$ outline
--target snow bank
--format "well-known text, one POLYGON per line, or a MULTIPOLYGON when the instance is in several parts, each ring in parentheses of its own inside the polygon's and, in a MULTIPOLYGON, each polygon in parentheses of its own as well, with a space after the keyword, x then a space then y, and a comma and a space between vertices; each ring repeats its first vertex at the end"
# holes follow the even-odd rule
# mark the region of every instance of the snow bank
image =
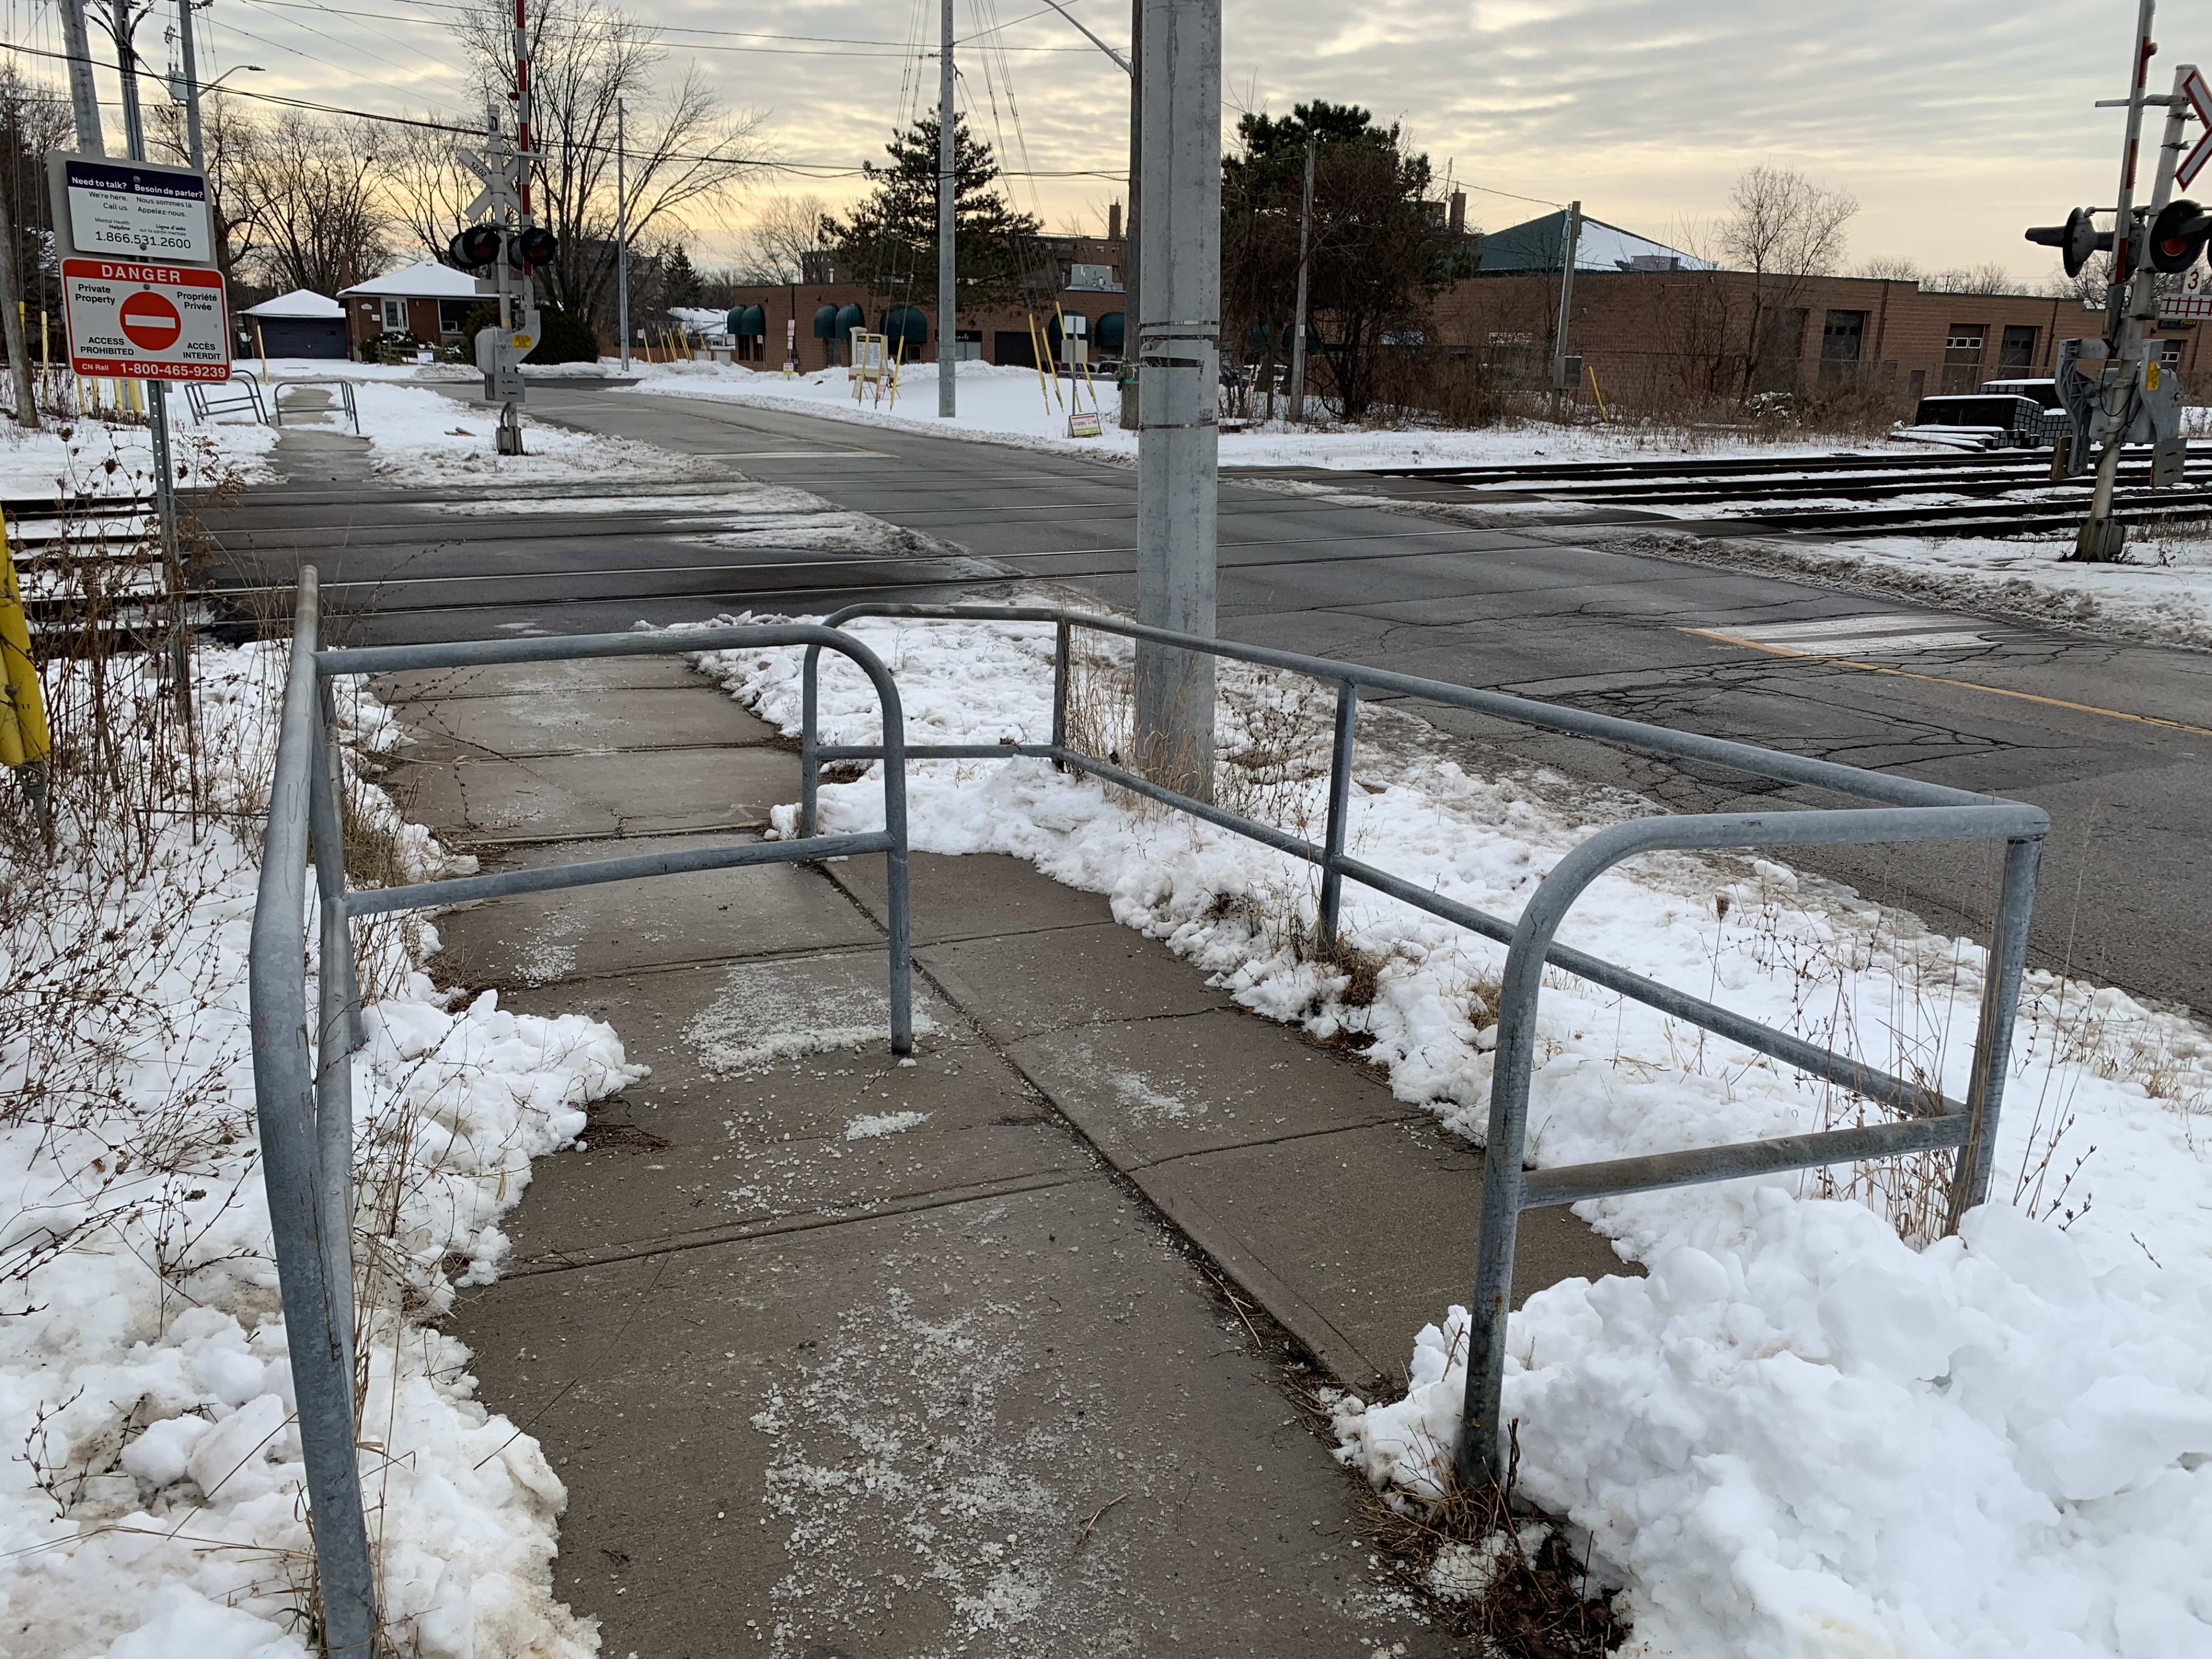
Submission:
MULTIPOLYGON (((1692 1655, 2184 1654, 2212 1645, 2212 1601, 2200 1565, 2212 1504, 2212 1228, 2200 1133, 2212 1092, 2212 1041, 2187 1018, 2150 1011, 2119 993, 2032 973, 2024 991, 1993 1192, 1960 1238, 1940 1239, 1943 1158, 1622 1199, 1579 1207, 1651 1276, 1556 1285, 1514 1316, 1508 1408, 1519 1423, 1528 1492, 1587 1529, 1628 1578, 1628 1604, 1648 1652, 1692 1655)), ((1363 889, 1346 890, 1345 937, 1376 966, 1373 1001, 1350 1005, 1351 973, 1306 954, 1315 887, 1305 866, 1032 761, 919 763, 910 772, 909 816, 917 848, 1018 854, 1057 878, 1109 895, 1118 920, 1166 939, 1257 1012, 1361 1040, 1400 1094, 1478 1139, 1485 1124, 1499 949, 1363 889)), ((1984 964, 1982 949, 1761 859, 1645 858, 1595 884, 1561 932, 1565 940, 1778 1025, 1962 1092, 1984 964)), ((1540 1167, 1855 1122, 1865 1109, 1790 1071, 1560 975, 1542 1000, 1528 1150, 1540 1167)), ((1508 918, 1567 848, 1601 823, 1650 807, 1529 770, 1485 769, 1477 751, 1390 709, 1363 710, 1348 842, 1357 857, 1508 918)), ((916 741, 1042 741, 1048 720, 1050 632, 1027 625, 855 623, 897 675, 916 741)), ((1225 793, 1245 810, 1316 839, 1325 814, 1326 692, 1224 664, 1218 730, 1225 793)), ((1344 1456, 1401 1496, 1434 1490, 1460 1398, 1463 1314, 1419 1334, 1405 1402, 1338 1404, 1344 1456)), ((709 653, 701 665, 789 733, 799 709, 797 652, 709 653)), ((856 672, 824 655, 823 734, 835 743, 873 738, 874 698, 856 672)), ((825 829, 874 827, 880 786, 866 780, 822 789, 825 829)), ((1079 662, 1077 707, 1094 724, 1127 659, 1103 649, 1079 662)))
MULTIPOLYGON (((636 365, 638 394, 748 402, 833 418, 963 438, 1133 459, 1137 436, 1118 427, 1119 390, 1108 380, 1054 385, 1032 368, 968 362, 957 365, 958 417, 945 422, 936 416, 938 364, 926 362, 902 367, 896 402, 855 401, 846 368, 823 369, 786 378, 780 368, 758 372, 740 365, 690 362, 636 365), (1087 412, 1096 404, 1104 418, 1099 437, 1078 439, 1067 436, 1069 408, 1077 402, 1087 412)), ((1224 466, 1455 465, 1655 456, 1673 453, 1835 454, 1833 445, 1752 444, 1730 434, 1654 434, 1639 428, 1558 425, 1537 422, 1470 430, 1291 428, 1279 422, 1222 433, 1218 449, 1224 466)), ((1870 453, 1888 447, 1877 445, 1847 453, 1870 453)))
MULTIPOLYGON (((245 970, 281 651, 202 650, 198 702, 216 812, 162 830, 144 872, 102 873, 100 849, 67 842, 52 863, 0 869, 0 1442, 19 1452, 0 1467, 0 1613, 15 1659, 305 1655, 312 1557, 289 1369, 254 1128, 245 970)), ((364 963, 368 1045, 355 1059, 363 1317, 362 1468, 392 1640, 430 1659, 501 1653, 582 1659, 597 1644, 553 1597, 550 1567, 564 1492, 532 1438, 474 1402, 465 1347, 429 1323, 452 1305, 456 1283, 491 1278, 507 1247, 497 1222, 528 1184, 531 1159, 575 1139, 586 1103, 641 1075, 604 1024, 509 1014, 490 993, 459 1006, 418 969, 435 936, 420 923, 369 929, 364 963)), ((420 828, 403 827, 381 792, 365 787, 361 807, 418 874, 451 866, 420 828)), ((365 697, 349 711, 361 747, 389 746, 396 723, 365 697)), ((132 681, 125 696, 155 708, 158 680, 132 681)))
MULTIPOLYGON (((494 453, 497 408, 460 401, 442 392, 375 381, 355 388, 362 434, 373 444, 372 463, 378 471, 410 484, 465 483, 477 479, 509 483, 619 476, 638 481, 687 477, 699 470, 699 462, 631 441, 546 424, 524 415, 525 455, 502 458, 494 453)), ((323 429, 346 430, 342 415, 331 416, 341 424, 323 429)))

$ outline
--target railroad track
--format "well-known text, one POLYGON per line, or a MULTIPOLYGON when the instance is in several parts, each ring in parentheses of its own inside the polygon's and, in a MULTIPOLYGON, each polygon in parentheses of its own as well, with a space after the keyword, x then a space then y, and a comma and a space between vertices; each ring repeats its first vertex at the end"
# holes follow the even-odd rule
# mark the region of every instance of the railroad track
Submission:
MULTIPOLYGON (((1416 480, 1441 487, 1436 500, 1540 501, 1594 509, 1710 508, 1692 522, 1735 522, 1824 536, 1908 532, 1996 537, 2055 532, 2078 527, 2092 488, 2087 479, 2053 480, 2045 457, 2025 454, 2015 462, 1975 455, 1854 455, 1559 463, 1533 466, 1370 468, 1370 476, 1416 480)), ((2150 490, 2148 460, 2124 461, 2115 514, 2129 524, 2212 516, 2212 445, 2191 446, 2181 486, 2150 490)))

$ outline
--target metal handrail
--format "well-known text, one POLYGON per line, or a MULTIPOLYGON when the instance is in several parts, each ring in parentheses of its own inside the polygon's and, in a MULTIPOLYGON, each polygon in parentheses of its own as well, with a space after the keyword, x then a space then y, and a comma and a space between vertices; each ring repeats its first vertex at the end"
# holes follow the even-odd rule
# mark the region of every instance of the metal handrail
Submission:
MULTIPOLYGON (((1455 1463, 1462 1480, 1491 1482, 1503 1473, 1503 1372, 1518 1216, 1528 1208, 1944 1147, 1959 1149, 1946 1231, 1986 1197, 2047 812, 2032 805, 1510 696, 1304 654, 1174 632, 1105 615, 1058 607, 855 604, 825 619, 831 629, 863 617, 1052 623, 1056 630, 1050 743, 902 746, 901 759, 1036 757, 1088 774, 1319 866, 1323 872, 1316 934, 1322 951, 1335 946, 1343 882, 1348 878, 1509 946, 1498 1003, 1466 1395, 1455 1463), (1607 868, 1647 851, 2001 839, 2008 847, 1968 1092, 1964 1103, 1555 942, 1558 928, 1578 896, 1607 868), (1874 807, 1662 816, 1610 826, 1578 844, 1552 869, 1515 922, 1487 915, 1347 856, 1345 846, 1356 712, 1361 689, 1478 711, 1522 724, 1881 804, 1874 807), (1893 1122, 1528 1172, 1523 1157, 1541 975, 1553 965, 1879 1103, 1900 1115, 1893 1122), (1319 846, 1071 747, 1066 738, 1071 632, 1076 628, 1285 671, 1336 685, 1326 843, 1319 846)), ((890 744, 823 744, 818 740, 818 647, 808 647, 803 668, 801 837, 817 833, 820 765, 845 758, 890 760, 890 744)))
POLYGON ((249 957, 249 987, 258 1122, 318 1559, 325 1650, 344 1659, 371 1659, 378 1650, 375 1576, 362 1502, 354 1413, 351 1054, 363 1041, 351 922, 361 916, 687 872, 883 854, 886 863, 890 1048, 902 1056, 912 1051, 911 964, 902 708, 889 671, 862 641, 815 623, 766 624, 663 632, 353 649, 319 648, 319 573, 301 567, 249 957), (337 677, 407 671, 797 645, 837 650, 854 660, 876 687, 883 708, 884 829, 865 834, 672 851, 358 891, 346 888, 343 845, 343 775, 332 683, 337 677), (306 866, 311 856, 317 872, 320 946, 319 1006, 311 1036, 306 999, 306 866))

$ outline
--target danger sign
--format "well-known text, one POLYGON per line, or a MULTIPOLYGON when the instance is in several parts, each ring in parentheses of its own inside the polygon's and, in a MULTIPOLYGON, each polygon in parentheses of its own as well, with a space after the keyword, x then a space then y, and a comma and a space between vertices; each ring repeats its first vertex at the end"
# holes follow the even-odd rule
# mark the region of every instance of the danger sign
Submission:
POLYGON ((231 371, 225 287, 219 271, 161 264, 86 258, 62 260, 63 289, 72 368, 78 374, 153 380, 223 380, 231 371))

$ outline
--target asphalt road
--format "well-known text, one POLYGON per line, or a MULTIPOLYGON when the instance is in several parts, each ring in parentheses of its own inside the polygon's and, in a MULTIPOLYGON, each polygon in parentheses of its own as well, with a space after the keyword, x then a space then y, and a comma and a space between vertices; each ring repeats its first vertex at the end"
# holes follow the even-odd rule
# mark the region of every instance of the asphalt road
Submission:
MULTIPOLYGON (((1553 525, 1486 530, 1239 483, 1231 474, 1220 495, 1220 629, 1224 636, 1376 665, 2036 801, 2052 813, 2032 956, 2155 1000, 2211 1008, 2212 857, 2205 752, 2212 752, 2212 655, 1912 608, 1777 578, 1674 562, 1623 545, 1633 531, 1553 525)), ((712 483, 624 477, 610 485, 531 490, 528 512, 458 517, 447 490, 394 489, 368 477, 344 440, 316 437, 325 475, 250 495, 216 522, 236 584, 283 581, 303 556, 314 559, 359 638, 388 641, 618 629, 743 609, 821 610, 861 597, 945 600, 981 594, 1012 573, 1062 581, 1119 606, 1133 604, 1134 471, 1072 455, 944 440, 738 405, 565 386, 532 391, 535 416, 727 463, 732 475, 794 486, 916 532, 905 550, 716 545, 684 497, 712 494, 712 483)), ((1795 858, 1950 929, 1981 933, 1990 915, 1994 857, 1981 848, 1849 849, 1795 858)), ((1445 710, 1424 710, 1437 724, 1579 776, 1630 786, 1684 810, 1746 800, 1742 779, 1693 772, 1445 710)))

